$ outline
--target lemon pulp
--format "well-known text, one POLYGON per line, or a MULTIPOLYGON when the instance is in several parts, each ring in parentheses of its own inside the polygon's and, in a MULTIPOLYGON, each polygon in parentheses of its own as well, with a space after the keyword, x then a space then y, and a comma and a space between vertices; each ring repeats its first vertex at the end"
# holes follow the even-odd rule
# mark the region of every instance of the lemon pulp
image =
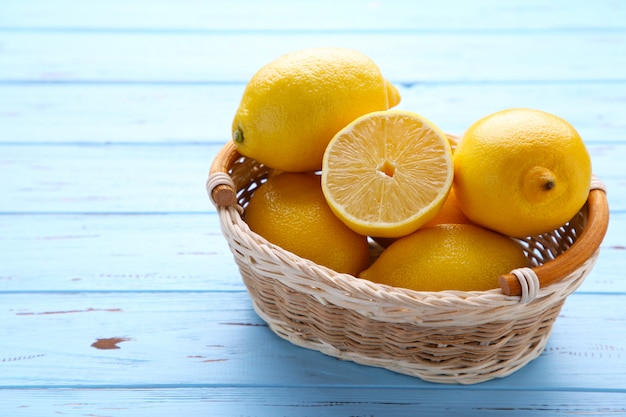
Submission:
POLYGON ((356 119, 338 133, 330 142, 324 154, 322 169, 322 189, 331 209, 345 224, 360 234, 379 237, 397 237, 409 234, 433 218, 444 203, 450 190, 453 178, 452 154, 447 137, 439 128, 422 116, 408 111, 389 110, 369 113, 356 119))

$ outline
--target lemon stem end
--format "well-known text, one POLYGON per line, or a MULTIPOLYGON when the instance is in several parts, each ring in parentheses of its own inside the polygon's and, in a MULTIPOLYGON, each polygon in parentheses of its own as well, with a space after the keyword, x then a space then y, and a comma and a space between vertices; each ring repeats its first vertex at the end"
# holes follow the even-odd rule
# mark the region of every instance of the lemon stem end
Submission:
POLYGON ((244 140, 244 136, 243 131, 239 128, 233 132, 233 138, 232 138, 235 143, 242 143, 244 140))

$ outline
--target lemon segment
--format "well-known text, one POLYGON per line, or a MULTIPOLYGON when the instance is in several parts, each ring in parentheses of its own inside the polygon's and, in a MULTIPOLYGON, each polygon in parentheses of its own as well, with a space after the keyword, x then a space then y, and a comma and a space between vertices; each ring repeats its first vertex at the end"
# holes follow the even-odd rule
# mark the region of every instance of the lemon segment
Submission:
POLYGON ((406 235, 416 230, 435 216, 444 203, 450 190, 453 178, 452 152, 446 136, 439 128, 422 116, 408 111, 386 110, 367 114, 358 118, 337 133, 330 142, 324 154, 322 166, 322 189, 331 209, 351 229, 363 235, 382 237, 397 237, 406 235))

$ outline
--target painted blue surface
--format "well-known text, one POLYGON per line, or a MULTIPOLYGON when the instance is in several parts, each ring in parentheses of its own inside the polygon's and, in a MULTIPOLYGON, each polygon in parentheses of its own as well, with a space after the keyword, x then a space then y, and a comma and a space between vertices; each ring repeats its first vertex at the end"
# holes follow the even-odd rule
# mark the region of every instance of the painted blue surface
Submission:
POLYGON ((0 2, 0 328, 0 415, 10 416, 87 415, 108 416, 401 416, 414 414, 459 416, 626 415, 626 199, 626 22, 626 2, 530 1, 516 3, 488 1, 390 2, 361 1, 321 2, 158 0, 83 2, 72 0, 4 0, 0 2), (461 133, 473 120, 506 107, 523 106, 542 109, 563 116, 579 130, 589 148, 595 172, 608 185, 611 221, 598 263, 579 290, 566 301, 546 349, 539 358, 511 376, 471 386, 441 385, 336 359, 289 344, 275 336, 254 313, 203 186, 211 160, 230 135, 231 119, 248 78, 261 66, 284 52, 319 45, 348 46, 370 54, 404 97, 400 107, 421 113, 449 132, 461 133), (92 346, 98 339, 118 338, 117 349, 101 350, 92 346))

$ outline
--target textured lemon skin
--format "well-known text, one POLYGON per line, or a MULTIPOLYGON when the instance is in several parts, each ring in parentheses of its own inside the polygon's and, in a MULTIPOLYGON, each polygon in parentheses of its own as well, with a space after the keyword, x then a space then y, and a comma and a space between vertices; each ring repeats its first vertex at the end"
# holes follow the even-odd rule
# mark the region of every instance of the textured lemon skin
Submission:
POLYGON ((250 200, 245 212, 245 220, 251 230, 273 243, 295 254, 341 273, 356 274, 369 265, 370 257, 368 239, 352 231, 336 218, 328 206, 322 193, 319 176, 309 173, 289 173, 285 172, 271 177, 257 190, 250 200))
POLYGON ((549 113, 533 109, 515 108, 491 114, 477 121, 465 132, 454 153, 455 178, 453 186, 459 205, 465 214, 472 222, 510 236, 520 237, 531 236, 552 231, 569 221, 583 206, 588 196, 592 172, 590 157, 583 141, 576 130, 565 120, 549 113))
POLYGON ((439 291, 448 290, 471 291, 483 291, 497 288, 499 276, 519 267, 527 266, 527 259, 522 249, 510 238, 479 226, 466 224, 443 224, 424 228, 408 236, 399 239, 381 253, 379 258, 367 269, 361 272, 358 277, 383 284, 420 291, 439 291))
POLYGON ((268 166, 283 171, 299 172, 319 170, 326 145, 337 131, 362 114, 395 106, 400 101, 400 95, 393 85, 383 78, 380 70, 373 60, 357 51, 344 48, 310 48, 286 54, 262 67, 251 79, 245 89, 232 123, 233 139, 239 152, 268 166))
MULTIPOLYGON (((446 200, 434 218, 424 224, 421 228, 424 228, 442 224, 471 224, 472 222, 467 218, 458 205, 453 187, 451 188, 446 200)), ((391 238, 373 237, 373 240, 384 248, 388 247, 399 238, 391 238)))
POLYGON ((421 227, 428 227, 443 224, 471 224, 471 222, 463 212, 458 204, 456 196, 453 187, 452 187, 444 204, 434 218, 421 227))

